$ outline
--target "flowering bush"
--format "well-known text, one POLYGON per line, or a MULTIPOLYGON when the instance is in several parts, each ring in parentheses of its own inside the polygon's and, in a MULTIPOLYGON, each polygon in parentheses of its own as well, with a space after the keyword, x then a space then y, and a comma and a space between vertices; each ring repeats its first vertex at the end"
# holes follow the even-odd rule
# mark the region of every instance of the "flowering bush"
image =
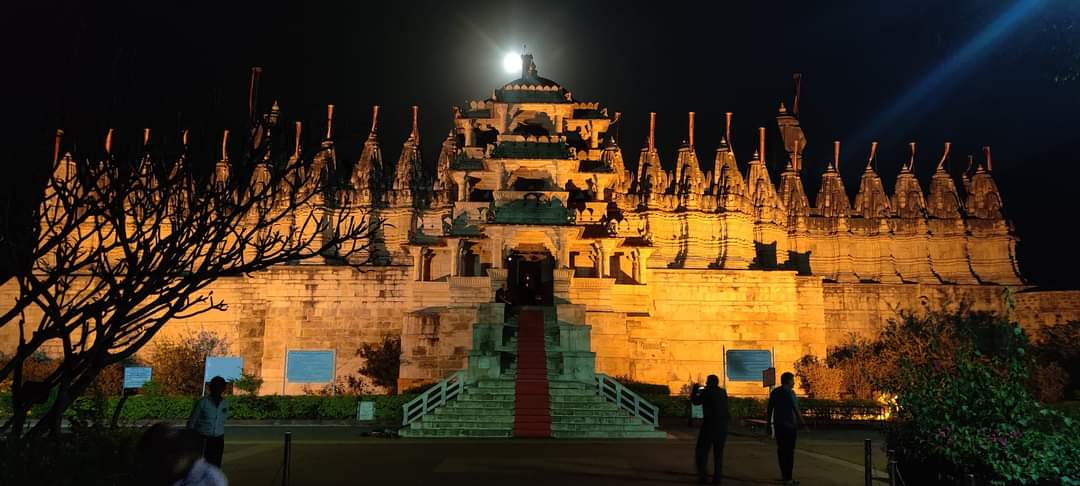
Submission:
POLYGON ((1019 327, 989 314, 975 314, 933 315, 925 318, 905 317, 903 321, 889 324, 883 335, 899 335, 915 330, 922 349, 897 360, 897 375, 888 385, 897 396, 894 422, 889 439, 899 458, 902 472, 908 484, 954 484, 964 473, 973 473, 984 484, 1080 484, 1080 428, 1072 419, 1042 405, 1030 394, 1026 386, 1030 361, 1026 354, 1027 340, 1019 327))

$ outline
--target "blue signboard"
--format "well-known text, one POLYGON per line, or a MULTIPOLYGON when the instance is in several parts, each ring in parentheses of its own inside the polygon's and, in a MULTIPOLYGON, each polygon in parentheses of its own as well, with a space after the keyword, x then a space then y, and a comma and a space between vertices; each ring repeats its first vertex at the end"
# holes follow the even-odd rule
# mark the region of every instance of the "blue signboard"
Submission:
POLYGON ((725 358, 727 379, 730 381, 758 381, 762 379, 762 372, 773 365, 771 352, 766 350, 727 350, 725 358))
POLYGON ((234 381, 240 379, 242 373, 243 361, 241 357, 223 356, 207 356, 204 370, 204 382, 209 382, 214 376, 220 376, 228 381, 234 381))
POLYGON ((334 351, 301 351, 289 350, 287 356, 287 366, 286 377, 288 382, 297 383, 328 383, 333 381, 334 375, 334 351))
POLYGON ((137 389, 142 387, 147 382, 151 380, 152 374, 152 369, 149 367, 125 367, 123 377, 123 388, 128 389, 137 389))

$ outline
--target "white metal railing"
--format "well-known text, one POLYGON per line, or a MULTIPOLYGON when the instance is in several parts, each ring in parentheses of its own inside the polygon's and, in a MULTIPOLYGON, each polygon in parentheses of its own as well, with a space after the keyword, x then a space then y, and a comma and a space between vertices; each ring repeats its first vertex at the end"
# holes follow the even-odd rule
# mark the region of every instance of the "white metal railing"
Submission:
POLYGON ((445 379, 427 390, 419 396, 403 405, 403 427, 421 418, 437 408, 458 397, 465 389, 466 374, 462 369, 451 374, 445 379))
POLYGON ((617 381, 604 374, 596 373, 596 380, 598 391, 601 396, 649 424, 655 427, 659 426, 659 408, 648 402, 632 391, 617 381))

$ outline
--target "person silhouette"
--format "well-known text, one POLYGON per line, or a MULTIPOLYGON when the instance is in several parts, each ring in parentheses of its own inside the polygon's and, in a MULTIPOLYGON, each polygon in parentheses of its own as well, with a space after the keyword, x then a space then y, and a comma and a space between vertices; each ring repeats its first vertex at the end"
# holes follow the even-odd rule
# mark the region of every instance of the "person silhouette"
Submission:
POLYGON ((784 484, 791 485, 799 484, 798 480, 793 479, 793 470, 794 452, 797 433, 797 429, 803 422, 797 399, 794 392, 794 375, 788 371, 781 375, 781 386, 773 390, 770 394, 767 407, 767 419, 766 434, 771 426, 775 425, 775 436, 779 466, 784 484))
POLYGON ((229 412, 229 402, 222 397, 227 383, 221 376, 214 376, 209 383, 210 395, 202 398, 196 402, 187 423, 187 428, 193 430, 202 436, 203 448, 203 454, 207 461, 217 467, 221 467, 224 448, 224 425, 229 412))
POLYGON ((695 452, 695 460, 698 476, 698 482, 704 484, 708 479, 707 470, 709 449, 713 449, 713 484, 720 484, 722 480, 723 460, 723 452, 726 440, 730 415, 726 390, 719 386, 719 378, 715 375, 708 375, 704 389, 695 383, 691 395, 691 400, 694 405, 702 405, 703 419, 699 432, 695 452))
POLYGON ((196 432, 186 429, 178 429, 162 422, 149 427, 140 438, 136 446, 135 475, 140 485, 153 486, 227 486, 228 482, 224 474, 216 467, 207 462, 202 456, 201 440, 196 432))

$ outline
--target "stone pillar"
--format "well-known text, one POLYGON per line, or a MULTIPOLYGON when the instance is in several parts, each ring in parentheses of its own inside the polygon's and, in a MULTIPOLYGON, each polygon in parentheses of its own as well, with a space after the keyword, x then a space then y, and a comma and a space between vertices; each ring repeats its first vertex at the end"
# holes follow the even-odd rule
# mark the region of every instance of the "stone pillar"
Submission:
POLYGON ((639 284, 648 284, 648 259, 654 251, 654 248, 648 247, 640 247, 636 249, 637 257, 636 274, 636 279, 639 284))
POLYGON ((413 261, 413 276, 415 281, 423 281, 423 270, 425 258, 425 252, 426 248, 419 246, 410 246, 409 251, 413 261))
POLYGON ((501 235, 497 236, 492 236, 489 241, 491 258, 492 260, 492 268, 499 269, 506 268, 505 261, 505 252, 503 246, 503 239, 501 235))
POLYGON ((460 258, 460 238, 447 238, 446 240, 450 255, 450 277, 458 276, 459 272, 460 258))
POLYGON ((611 273, 610 258, 614 253, 616 242, 614 239, 601 239, 597 241, 597 245, 600 250, 601 266, 600 278, 611 278, 615 277, 611 273))
POLYGON ((468 191, 465 182, 467 177, 466 173, 455 173, 452 175, 454 182, 458 188, 457 201, 464 202, 468 200, 468 191))

